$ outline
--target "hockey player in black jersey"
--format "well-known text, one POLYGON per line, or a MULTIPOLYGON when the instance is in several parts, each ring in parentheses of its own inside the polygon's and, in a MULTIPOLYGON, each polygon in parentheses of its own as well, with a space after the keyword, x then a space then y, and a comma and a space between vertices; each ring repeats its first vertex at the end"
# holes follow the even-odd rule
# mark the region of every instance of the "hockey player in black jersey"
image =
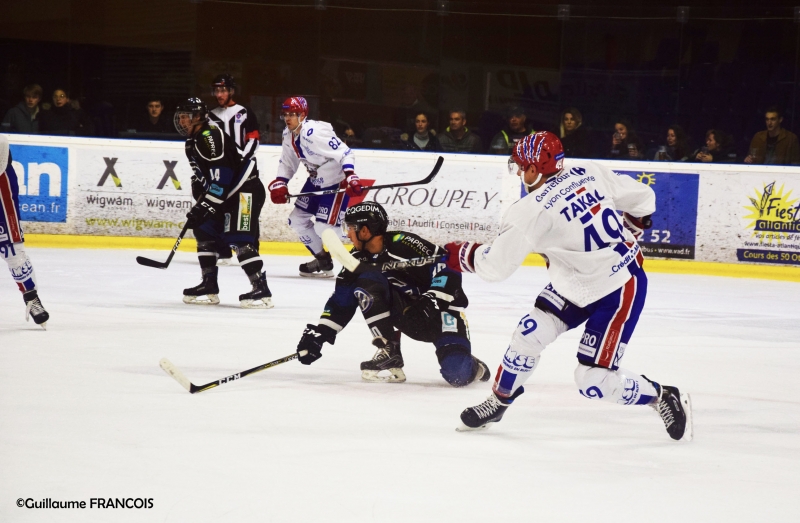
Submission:
MULTIPOLYGON (((475 380, 488 381, 489 371, 486 365, 472 355, 465 312, 468 300, 461 286, 461 274, 442 265, 417 266, 383 272, 378 269, 358 274, 343 269, 337 277, 335 290, 327 302, 317 325, 308 324, 297 347, 298 359, 307 366, 320 358, 323 342, 334 344, 336 336, 350 321, 359 307, 370 331, 377 351, 372 359, 361 363, 362 378, 367 381, 405 382, 400 344, 400 333, 413 339, 434 344, 442 375, 447 382, 456 387, 467 385, 475 380), (388 371, 388 376, 378 375, 382 371, 388 371)), ((374 202, 363 202, 348 208, 344 220, 348 235, 354 246, 352 255, 361 262, 379 263, 445 254, 444 249, 427 241, 412 233, 387 231, 388 218, 384 209, 374 202)))
MULTIPOLYGON (((260 133, 257 118, 253 111, 235 101, 234 97, 237 93, 238 87, 233 77, 228 74, 218 74, 211 83, 211 93, 217 101, 218 107, 210 110, 209 119, 212 124, 219 128, 236 144, 239 154, 245 161, 249 160, 255 163, 252 171, 258 175, 258 167, 255 155, 260 143, 260 133)), ((232 257, 231 248, 222 241, 217 241, 216 250, 218 256, 217 265, 229 265, 232 257)), ((256 247, 259 241, 256 237, 256 247)))
POLYGON ((259 236, 259 216, 267 195, 252 162, 242 159, 235 144, 217 127, 208 123, 208 108, 199 98, 191 98, 177 107, 175 115, 175 126, 179 133, 188 137, 185 143, 185 152, 194 172, 192 179, 193 189, 202 194, 186 217, 197 241, 198 256, 203 278, 200 285, 184 290, 184 302, 191 304, 219 304, 218 292, 215 241, 220 238, 234 249, 240 264, 252 284, 252 291, 239 296, 242 308, 271 308, 273 304, 256 243, 259 236))

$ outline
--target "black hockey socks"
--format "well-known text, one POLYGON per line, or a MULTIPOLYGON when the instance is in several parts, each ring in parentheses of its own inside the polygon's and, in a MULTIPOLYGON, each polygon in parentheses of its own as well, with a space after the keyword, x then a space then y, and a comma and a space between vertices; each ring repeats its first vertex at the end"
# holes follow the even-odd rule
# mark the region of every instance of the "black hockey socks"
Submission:
POLYGON ((234 248, 236 252, 239 263, 242 268, 252 283, 254 277, 261 273, 263 267, 263 263, 254 244, 250 243, 242 245, 235 245, 234 248))

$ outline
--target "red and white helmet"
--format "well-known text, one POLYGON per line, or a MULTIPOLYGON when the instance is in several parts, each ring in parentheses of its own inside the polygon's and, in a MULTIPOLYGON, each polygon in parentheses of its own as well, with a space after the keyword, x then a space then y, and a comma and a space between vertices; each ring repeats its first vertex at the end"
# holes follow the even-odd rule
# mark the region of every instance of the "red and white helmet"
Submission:
POLYGON ((301 115, 306 119, 308 115, 308 105, 306 99, 302 97, 292 97, 285 100, 282 105, 282 114, 290 113, 294 113, 301 115))
POLYGON ((511 159, 518 167, 524 171, 532 164, 536 167, 537 172, 547 177, 558 172, 563 168, 564 152, 563 146, 559 138, 554 133, 543 131, 528 136, 518 141, 513 151, 511 159))

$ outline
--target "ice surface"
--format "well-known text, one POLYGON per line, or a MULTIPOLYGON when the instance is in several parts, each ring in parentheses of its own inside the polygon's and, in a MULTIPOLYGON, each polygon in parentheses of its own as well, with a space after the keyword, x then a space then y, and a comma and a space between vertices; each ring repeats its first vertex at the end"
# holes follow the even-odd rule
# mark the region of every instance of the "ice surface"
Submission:
MULTIPOLYGON (((370 337, 359 314, 313 367, 291 362, 193 396, 157 367, 165 355, 198 385, 292 353, 306 323, 314 323, 333 287, 333 281, 299 278, 296 271, 302 257, 268 257, 266 268, 276 307, 271 310, 241 310, 236 297, 250 288, 240 267, 220 268, 221 306, 210 307, 183 305, 180 291, 201 281, 192 255, 180 252, 167 271, 137 266, 135 255, 164 259, 167 252, 30 249, 44 304, 51 314, 47 332, 24 320, 24 305, 8 273, 0 267, 0 522, 317 522, 628 521, 798 521, 800 474, 800 402, 796 380, 800 372, 799 283, 651 274, 647 306, 623 361, 625 367, 693 394, 696 439, 690 443, 673 443, 652 409, 611 405, 581 398, 572 381, 578 332, 570 332, 548 348, 534 376, 502 422, 481 433, 456 433, 459 411, 486 399, 489 382, 454 390, 441 379, 432 347, 404 339, 406 384, 362 383, 358 363, 372 356, 370 337), (17 509, 17 498, 88 501, 95 498, 153 498, 153 509, 17 509)), ((528 312, 547 279, 544 268, 526 267, 500 285, 465 276, 474 353, 495 370, 520 317, 528 312)))

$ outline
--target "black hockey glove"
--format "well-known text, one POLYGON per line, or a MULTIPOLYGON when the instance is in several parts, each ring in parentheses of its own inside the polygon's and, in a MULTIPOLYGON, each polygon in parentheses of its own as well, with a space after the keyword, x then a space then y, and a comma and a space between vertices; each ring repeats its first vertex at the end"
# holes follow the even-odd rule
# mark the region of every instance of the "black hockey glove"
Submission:
POLYGON ((335 339, 335 332, 328 327, 308 324, 297 347, 298 360, 305 365, 310 365, 321 357, 321 351, 324 341, 334 345, 335 339))
POLYGON ((190 229, 199 226, 205 222, 208 218, 213 217, 216 213, 216 206, 204 199, 199 200, 187 214, 187 221, 190 229))

